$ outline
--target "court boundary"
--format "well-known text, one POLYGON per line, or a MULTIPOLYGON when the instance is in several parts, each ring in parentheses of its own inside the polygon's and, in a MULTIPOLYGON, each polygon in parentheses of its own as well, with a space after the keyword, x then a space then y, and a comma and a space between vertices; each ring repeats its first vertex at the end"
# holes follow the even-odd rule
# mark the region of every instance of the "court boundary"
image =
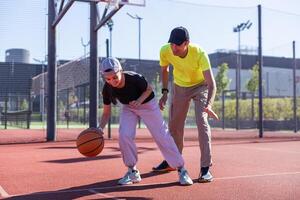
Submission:
MULTIPOLYGON (((132 187, 136 188, 141 187, 155 185, 164 185, 174 183, 173 181, 171 182, 161 182, 157 183, 157 182, 143 184, 143 183, 127 185, 119 185, 104 187, 94 188, 80 189, 68 190, 50 191, 44 192, 28 193, 24 193, 12 195, 7 194, 4 190, 3 190, 8 196, 5 197, 14 197, 28 195, 37 195, 67 193, 78 192, 87 191, 91 193, 92 194, 98 195, 104 197, 120 200, 122 200, 122 198, 120 198, 110 195, 105 194, 97 191, 113 189, 117 188, 132 187)), ((229 180, 240 179, 254 178, 261 177, 280 176, 293 175, 300 175, 300 171, 295 171, 297 172, 289 172, 273 173, 257 174, 249 175, 237 176, 219 177, 215 177, 214 180, 215 181, 229 180)), ((194 184, 204 184, 202 183, 198 183, 195 178, 194 180, 194 184)), ((0 191, 2 187, 0 185, 0 191)))
POLYGON ((0 197, 6 198, 11 196, 4 190, 4 189, 0 184, 0 197))

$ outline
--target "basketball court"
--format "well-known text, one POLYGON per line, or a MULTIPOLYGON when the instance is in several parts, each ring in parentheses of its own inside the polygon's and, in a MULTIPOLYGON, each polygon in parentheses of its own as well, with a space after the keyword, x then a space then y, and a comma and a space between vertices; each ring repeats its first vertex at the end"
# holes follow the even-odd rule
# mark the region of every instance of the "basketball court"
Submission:
POLYGON ((199 172, 199 158, 200 154, 196 134, 196 129, 187 129, 185 146, 183 155, 190 175, 194 181, 193 186, 179 186, 177 172, 158 174, 151 171, 152 167, 160 162, 162 157, 160 152, 150 137, 150 133, 145 129, 139 129, 137 133, 137 141, 139 161, 137 166, 141 173, 142 181, 137 184, 126 186, 118 186, 117 181, 123 176, 127 169, 123 164, 121 154, 118 147, 117 130, 113 129, 114 139, 105 139, 105 146, 101 154, 93 158, 84 157, 77 151, 75 140, 67 141, 44 143, 10 144, 0 146, 1 171, 3 172, 0 176, 1 183, 0 194, 3 199, 142 199, 267 199, 298 199, 300 195, 298 188, 300 187, 300 153, 299 148, 300 138, 297 134, 266 132, 264 138, 258 138, 257 131, 231 131, 213 130, 213 162, 212 172, 214 176, 214 181, 210 183, 196 183, 199 172))
MULTIPOLYGON (((97 66, 97 30, 103 26, 124 6, 145 6, 145 0, 81 0, 57 1, 51 0, 48 9, 51 22, 48 34, 48 79, 47 131, 36 129, 27 130, 19 129, 6 130, 0 134, 0 199, 24 200, 75 199, 113 199, 144 200, 158 199, 175 200, 189 199, 224 200, 230 199, 243 200, 261 199, 266 200, 298 200, 300 196, 300 135, 288 132, 265 132, 263 138, 259 137, 258 130, 232 130, 212 129, 212 151, 213 165, 210 169, 215 179, 210 183, 197 183, 200 169, 200 152, 196 128, 189 128, 185 129, 185 141, 183 155, 185 162, 185 166, 194 182, 193 186, 181 186, 178 181, 178 175, 176 171, 168 173, 154 173, 151 169, 162 161, 163 157, 160 152, 147 129, 138 129, 136 141, 138 149, 138 162, 137 167, 141 173, 142 181, 136 184, 124 186, 117 185, 118 180, 128 171, 124 165, 118 142, 118 131, 115 127, 111 131, 112 138, 104 137, 104 147, 101 153, 95 157, 84 157, 77 149, 88 140, 78 143, 77 137, 84 128, 78 129, 69 127, 65 129, 56 127, 57 86, 55 80, 57 80, 56 61, 56 34, 54 30, 73 3, 77 1, 90 3, 90 54, 89 61, 91 66, 97 66), (99 17, 97 4, 106 5, 99 17), (58 129, 60 134, 55 134, 58 129)), ((89 127, 96 127, 97 121, 97 107, 98 73, 96 68, 91 67, 89 74, 90 95, 89 100, 89 127)), ((138 15, 129 17, 139 19, 138 15)), ((41 100, 44 102, 44 92, 41 100)), ((44 110, 41 117, 44 118, 44 110)))

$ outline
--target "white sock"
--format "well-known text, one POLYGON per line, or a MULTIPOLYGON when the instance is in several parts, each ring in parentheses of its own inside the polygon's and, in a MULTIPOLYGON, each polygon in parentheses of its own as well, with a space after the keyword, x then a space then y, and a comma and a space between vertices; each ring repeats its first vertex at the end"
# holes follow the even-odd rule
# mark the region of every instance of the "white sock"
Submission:
POLYGON ((129 167, 127 168, 131 171, 137 171, 137 170, 136 166, 132 166, 134 167, 129 167))

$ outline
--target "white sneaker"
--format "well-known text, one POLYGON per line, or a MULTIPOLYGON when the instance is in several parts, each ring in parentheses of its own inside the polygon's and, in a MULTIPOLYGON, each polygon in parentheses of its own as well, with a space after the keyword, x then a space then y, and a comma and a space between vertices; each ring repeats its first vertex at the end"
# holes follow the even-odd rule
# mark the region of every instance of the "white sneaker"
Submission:
POLYGON ((193 184, 193 180, 189 177, 187 170, 183 168, 181 168, 178 172, 180 185, 191 185, 193 184))
POLYGON ((128 169, 128 171, 124 176, 123 178, 118 181, 118 184, 121 185, 126 185, 140 182, 141 181, 141 177, 139 172, 138 170, 128 169))
POLYGON ((210 174, 210 170, 209 172, 208 170, 206 174, 200 174, 198 181, 199 182, 201 183, 210 182, 213 180, 213 177, 211 173, 210 174))

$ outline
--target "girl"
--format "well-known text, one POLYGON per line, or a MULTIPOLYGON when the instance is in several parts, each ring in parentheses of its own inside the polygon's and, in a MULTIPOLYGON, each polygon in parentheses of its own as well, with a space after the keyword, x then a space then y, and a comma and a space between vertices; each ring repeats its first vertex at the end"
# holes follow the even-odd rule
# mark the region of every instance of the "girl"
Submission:
POLYGON ((181 185, 192 185, 193 183, 186 170, 184 167, 184 161, 182 156, 179 152, 175 143, 168 130, 163 118, 151 87, 143 76, 134 72, 128 71, 123 71, 120 62, 114 58, 107 58, 102 61, 100 68, 100 71, 106 83, 104 84, 102 93, 104 106, 99 128, 103 130, 109 119, 111 111, 111 103, 116 104, 116 98, 122 105, 120 115, 119 138, 119 144, 124 164, 128 167, 128 172, 117 183, 121 185, 133 184, 141 181, 141 176, 136 166, 137 160, 137 152, 136 145, 134 141, 136 132, 136 128, 139 116, 142 119, 149 130, 164 157, 172 168, 178 168, 179 181, 181 185))

